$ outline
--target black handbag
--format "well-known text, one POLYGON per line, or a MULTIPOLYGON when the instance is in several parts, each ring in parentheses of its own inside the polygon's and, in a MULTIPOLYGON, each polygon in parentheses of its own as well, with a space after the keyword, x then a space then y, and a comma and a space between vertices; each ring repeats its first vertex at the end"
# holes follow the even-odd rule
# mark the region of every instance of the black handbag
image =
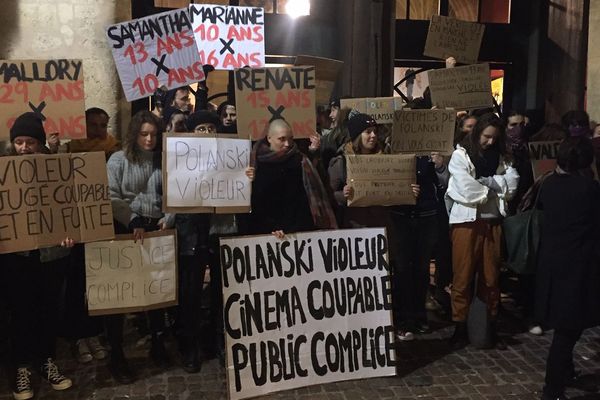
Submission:
POLYGON ((542 211, 537 209, 539 195, 542 185, 540 184, 536 194, 534 203, 531 208, 504 219, 502 224, 506 253, 506 264, 509 269, 519 274, 535 274, 537 266, 537 258, 540 241, 542 217, 542 211))

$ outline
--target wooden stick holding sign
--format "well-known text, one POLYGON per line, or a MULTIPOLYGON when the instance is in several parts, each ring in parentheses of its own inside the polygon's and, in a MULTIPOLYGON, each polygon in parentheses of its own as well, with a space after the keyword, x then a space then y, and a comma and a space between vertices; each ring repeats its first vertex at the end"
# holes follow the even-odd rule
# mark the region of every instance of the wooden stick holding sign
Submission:
POLYGON ((415 155, 380 155, 346 155, 347 182, 353 189, 353 198, 347 202, 349 207, 386 206, 401 205, 415 205, 416 201, 411 186, 416 180, 416 160, 415 155))
POLYGON ((307 138, 315 134, 316 130, 315 95, 315 67, 309 66, 295 66, 293 67, 267 68, 252 69, 248 68, 236 69, 235 74, 236 104, 238 135, 256 140, 265 137, 269 122, 275 119, 285 119, 291 127, 295 138, 307 138))
POLYGON ((197 4, 191 4, 189 8, 192 25, 202 64, 210 64, 217 70, 231 70, 248 66, 252 68, 265 67, 264 22, 264 9, 259 7, 245 7, 197 4))
POLYGON ((167 133, 163 138, 163 171, 164 199, 163 203, 165 212, 205 213, 240 213, 249 212, 251 197, 251 183, 245 172, 249 164, 251 145, 250 140, 225 137, 219 135, 210 137, 189 133, 167 133))
POLYGON ((159 88, 164 86, 171 89, 191 84, 205 79, 202 60, 200 59, 194 36, 188 8, 183 8, 109 26, 106 33, 108 41, 127 100, 131 101, 150 96, 159 88))
POLYGON ((392 322, 391 279, 388 252, 389 245, 384 228, 322 231, 288 234, 281 240, 271 235, 220 239, 220 253, 223 287, 224 322, 227 356, 227 379, 230 399, 235 400, 259 396, 272 392, 337 381, 395 375, 394 328, 392 322))
POLYGON ((47 134, 58 132, 61 138, 68 139, 86 138, 85 108, 84 101, 84 82, 82 64, 82 60, 58 59, 51 60, 0 60, 0 74, 2 80, 0 84, 0 139, 8 139, 10 129, 18 116, 26 112, 35 112, 43 122, 44 128, 47 134))
POLYGON ((477 62, 480 49, 485 28, 484 24, 459 20, 445 16, 433 15, 430 24, 424 50, 424 55, 436 58, 443 59, 450 57, 454 57, 456 61, 468 64, 472 64, 477 62))
POLYGON ((134 242, 133 235, 117 235, 115 240, 89 243, 85 244, 86 286, 86 294, 89 315, 121 314, 162 308, 177 305, 178 298, 177 251, 176 230, 145 232, 143 242, 134 242))
POLYGON ((58 245, 66 236, 80 242, 110 239, 114 237, 113 218, 104 152, 86 153, 57 154, 49 155, 25 155, 10 157, 0 157, 0 254, 21 251, 31 250, 58 245))
POLYGON ((454 150, 453 145, 456 117, 456 112, 449 110, 411 110, 405 109, 395 112, 391 144, 393 153, 407 153, 428 154, 432 152, 440 152, 446 154, 451 154, 454 150))
POLYGON ((477 64, 453 68, 429 70, 428 75, 433 105, 441 109, 448 108, 453 108, 459 110, 483 108, 493 107, 493 101, 489 65, 487 64, 477 64))

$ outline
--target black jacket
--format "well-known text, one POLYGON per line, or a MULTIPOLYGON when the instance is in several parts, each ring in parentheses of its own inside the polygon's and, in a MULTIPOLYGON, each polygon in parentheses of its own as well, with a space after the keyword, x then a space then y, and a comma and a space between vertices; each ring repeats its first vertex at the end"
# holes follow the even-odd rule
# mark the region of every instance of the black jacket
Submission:
POLYGON ((252 210, 249 216, 249 231, 253 234, 267 234, 277 230, 282 230, 286 233, 312 230, 314 226, 311 212, 303 181, 302 155, 298 153, 284 161, 276 162, 261 162, 257 160, 255 179, 252 186, 252 195, 251 202, 252 210))
POLYGON ((600 190, 597 182, 589 177, 556 173, 545 179, 540 190, 538 208, 543 209, 543 220, 536 281, 536 301, 535 310, 538 321, 552 328, 575 329, 583 329, 600 324, 600 267, 598 254, 599 248, 600 206, 600 190))

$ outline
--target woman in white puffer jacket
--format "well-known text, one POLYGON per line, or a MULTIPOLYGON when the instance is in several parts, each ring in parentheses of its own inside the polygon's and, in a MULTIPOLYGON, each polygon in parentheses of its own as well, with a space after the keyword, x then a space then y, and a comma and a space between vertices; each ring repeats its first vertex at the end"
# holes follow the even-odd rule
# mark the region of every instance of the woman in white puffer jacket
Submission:
POLYGON ((511 166, 510 159, 505 141, 505 128, 501 119, 493 114, 486 114, 479 119, 472 132, 453 152, 449 165, 450 178, 446 195, 446 203, 449 214, 453 254, 453 281, 451 294, 452 308, 452 318, 456 325, 455 331, 450 344, 455 348, 464 347, 468 342, 466 321, 472 296, 471 283, 478 272, 478 297, 486 303, 491 324, 493 344, 498 348, 505 348, 504 343, 497 340, 496 329, 496 320, 500 298, 499 281, 502 241, 501 219, 506 216, 507 203, 516 191, 519 177, 516 169, 511 166))

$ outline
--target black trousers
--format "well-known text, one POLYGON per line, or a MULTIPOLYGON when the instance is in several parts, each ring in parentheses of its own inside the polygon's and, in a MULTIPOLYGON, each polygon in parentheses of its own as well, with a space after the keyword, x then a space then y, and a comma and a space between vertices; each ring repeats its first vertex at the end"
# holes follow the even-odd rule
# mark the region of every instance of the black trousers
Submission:
POLYGON ((204 278, 206 267, 206 257, 202 257, 195 255, 179 255, 179 306, 177 312, 177 321, 180 334, 186 345, 196 344, 200 337, 201 331, 202 314, 201 310, 203 290, 204 278))
POLYGON ((554 332, 553 340, 550 348, 547 360, 545 381, 544 394, 553 398, 563 395, 565 389, 568 381, 574 375, 573 352, 574 347, 581 336, 583 330, 573 329, 563 329, 557 328, 554 332))
POLYGON ((86 293, 85 258, 84 254, 85 244, 76 244, 72 249, 69 259, 69 267, 66 274, 65 301, 65 327, 61 332, 64 337, 75 340, 99 335, 103 330, 103 317, 99 316, 92 317, 88 315, 87 306, 85 296, 86 293))
POLYGON ((59 322, 59 305, 68 259, 64 258, 49 262, 41 263, 38 251, 32 251, 28 257, 16 254, 7 254, 3 260, 7 264, 2 266, 5 273, 4 277, 7 281, 7 302, 10 315, 9 334, 11 345, 11 360, 15 366, 26 366, 41 362, 47 358, 55 358, 57 333, 59 322))
POLYGON ((394 274, 394 299, 396 310, 396 323, 400 324, 409 321, 427 322, 425 304, 429 287, 430 273, 430 262, 437 237, 437 216, 414 217, 391 213, 396 235, 397 257, 394 274))
POLYGON ((450 295, 444 289, 452 283, 453 274, 452 269, 452 244, 450 240, 450 230, 448 214, 445 209, 438 209, 437 220, 438 220, 437 235, 437 243, 434 250, 435 264, 436 264, 435 273, 435 282, 436 286, 435 293, 435 298, 445 309, 450 310, 450 295))

